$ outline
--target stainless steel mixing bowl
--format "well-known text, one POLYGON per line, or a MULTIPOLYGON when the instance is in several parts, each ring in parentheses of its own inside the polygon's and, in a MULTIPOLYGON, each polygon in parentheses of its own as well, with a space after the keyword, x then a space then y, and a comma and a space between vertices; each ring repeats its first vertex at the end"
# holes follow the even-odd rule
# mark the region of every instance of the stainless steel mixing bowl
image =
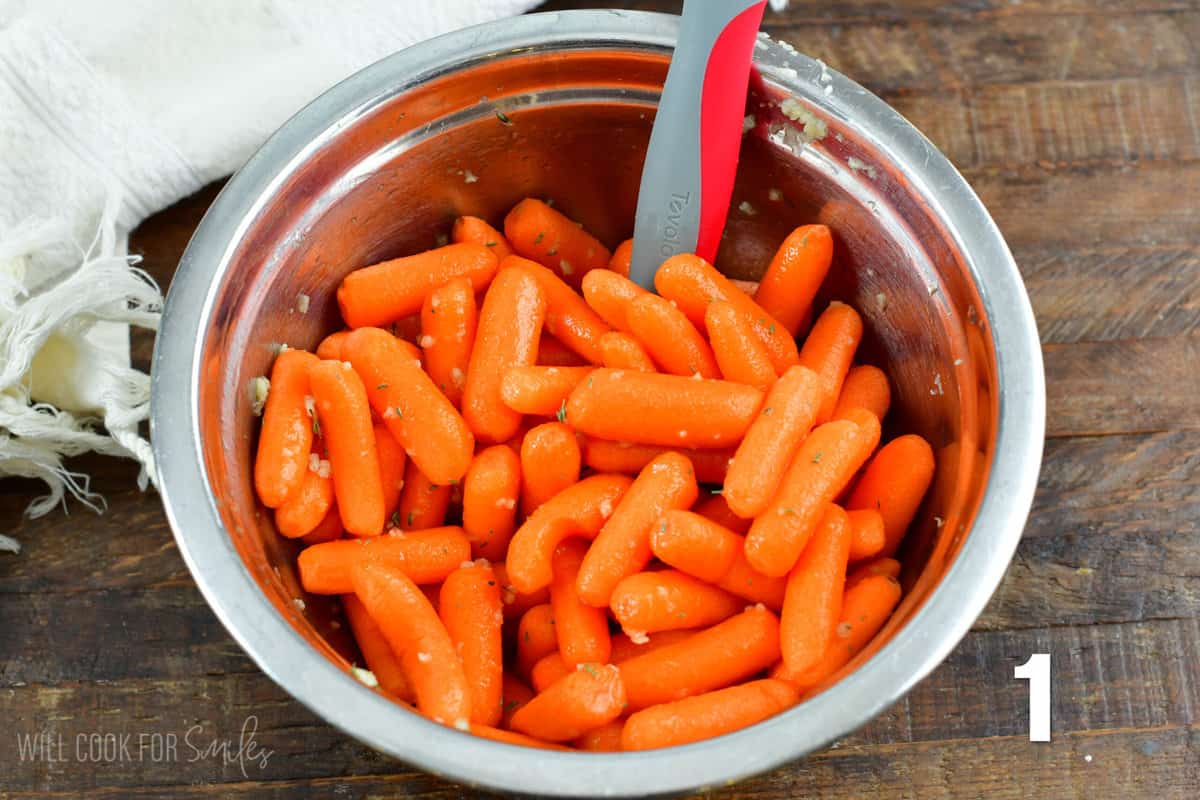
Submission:
POLYGON ((348 270, 434 245, 460 213, 497 219, 523 195, 547 196, 610 245, 629 235, 645 146, 676 30, 676 17, 643 13, 590 11, 533 15, 464 30, 395 54, 331 89, 282 127, 226 186, 198 228, 174 278, 154 358, 153 435, 165 504, 180 550, 217 616, 266 673, 325 720, 384 753, 457 781, 502 790, 549 795, 637 796, 721 785, 814 751, 863 724, 903 695, 947 655, 983 609, 1014 553, 1034 492, 1043 438, 1044 384, 1036 326, 1017 269, 998 230, 964 180, 932 145, 893 110, 856 84, 782 44, 759 41, 752 130, 745 138, 733 212, 717 265, 736 277, 754 277, 787 231, 801 222, 825 221, 836 233, 836 263, 825 292, 856 304, 869 322, 862 355, 892 375, 895 398, 888 431, 918 431, 933 443, 939 460, 935 483, 905 546, 905 599, 888 626, 842 681, 785 714, 729 736, 668 750, 612 755, 540 752, 477 739, 419 718, 357 682, 345 669, 354 647, 331 622, 330 601, 302 594, 293 569, 294 545, 278 537, 252 493, 252 378, 267 372, 278 343, 311 348, 336 324, 335 288, 348 270))

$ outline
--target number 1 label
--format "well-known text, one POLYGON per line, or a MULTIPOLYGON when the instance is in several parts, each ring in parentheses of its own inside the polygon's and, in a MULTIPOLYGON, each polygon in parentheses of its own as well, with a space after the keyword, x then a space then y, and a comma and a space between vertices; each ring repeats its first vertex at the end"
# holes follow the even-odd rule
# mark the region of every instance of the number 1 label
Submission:
POLYGON ((1050 742, 1050 653, 1035 653, 1025 663, 1014 667, 1014 678, 1029 680, 1029 740, 1037 742, 1050 742))

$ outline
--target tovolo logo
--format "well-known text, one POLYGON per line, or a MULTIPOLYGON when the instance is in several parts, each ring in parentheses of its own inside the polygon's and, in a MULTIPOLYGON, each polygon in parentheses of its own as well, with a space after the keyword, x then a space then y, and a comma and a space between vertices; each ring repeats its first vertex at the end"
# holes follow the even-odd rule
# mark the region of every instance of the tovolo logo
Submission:
POLYGON ((665 259, 681 251, 680 228, 684 212, 692 201, 691 192, 685 193, 672 193, 668 202, 665 223, 662 228, 660 243, 660 256, 665 259))

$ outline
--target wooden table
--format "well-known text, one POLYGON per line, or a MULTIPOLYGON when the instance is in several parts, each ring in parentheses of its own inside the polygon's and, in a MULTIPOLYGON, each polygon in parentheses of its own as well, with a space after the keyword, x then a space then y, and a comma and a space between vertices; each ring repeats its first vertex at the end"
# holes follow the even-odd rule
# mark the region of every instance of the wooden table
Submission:
MULTIPOLYGON (((767 29, 858 80, 900 109, 958 165, 994 214, 1017 257, 1039 320, 1049 386, 1048 437, 1039 493, 1019 551, 991 605, 946 662, 904 700, 834 748, 722 792, 719 797, 1195 798, 1200 784, 1200 135, 1200 5, 1193 0, 794 0, 787 14, 767 14, 767 29), (1034 745, 1027 740, 1027 683, 1013 679, 1013 668, 1035 651, 1053 655, 1053 741, 1034 745)), ((466 796, 463 790, 378 755, 319 721, 265 677, 224 631, 197 591, 175 547, 156 495, 136 492, 131 465, 87 457, 78 463, 109 502, 100 517, 78 505, 32 522, 20 514, 39 486, 19 481, 0 482, 0 526, 26 544, 21 556, 0 559, 0 797, 189 797, 466 796), (264 767, 195 756, 213 738, 236 740, 248 714, 257 717, 256 743, 273 751, 264 767), (62 736, 61 761, 21 761, 17 739, 40 731, 62 736), (90 753, 92 733, 129 734, 128 751, 90 753), (168 733, 178 737, 176 753, 154 753, 168 733)), ((148 220, 133 236, 133 248, 164 285, 216 188, 209 188, 148 220)), ((673 10, 679 3, 641 1, 631 6, 673 10)), ((139 336, 135 354, 145 364, 151 341, 139 336)))

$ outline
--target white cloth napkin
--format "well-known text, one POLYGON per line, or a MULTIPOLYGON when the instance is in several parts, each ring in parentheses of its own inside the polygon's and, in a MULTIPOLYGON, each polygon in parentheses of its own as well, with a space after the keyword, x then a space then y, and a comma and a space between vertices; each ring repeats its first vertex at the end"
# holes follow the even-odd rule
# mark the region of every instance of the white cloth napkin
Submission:
MULTIPOLYGON (((128 325, 155 328, 161 306, 159 290, 127 254, 127 233, 146 217, 239 167, 268 134, 320 92, 367 64, 410 44, 454 29, 524 11, 534 0, 115 0, 0 0, 0 474, 44 479, 50 492, 30 505, 30 515, 46 514, 70 493, 93 507, 103 500, 88 490, 87 477, 67 471, 61 459, 90 450, 137 458, 144 466, 141 483, 154 480, 153 459, 138 427, 148 416, 149 377, 129 367, 128 325)), ((16 543, 0 534, 0 549, 16 549, 16 543)))

